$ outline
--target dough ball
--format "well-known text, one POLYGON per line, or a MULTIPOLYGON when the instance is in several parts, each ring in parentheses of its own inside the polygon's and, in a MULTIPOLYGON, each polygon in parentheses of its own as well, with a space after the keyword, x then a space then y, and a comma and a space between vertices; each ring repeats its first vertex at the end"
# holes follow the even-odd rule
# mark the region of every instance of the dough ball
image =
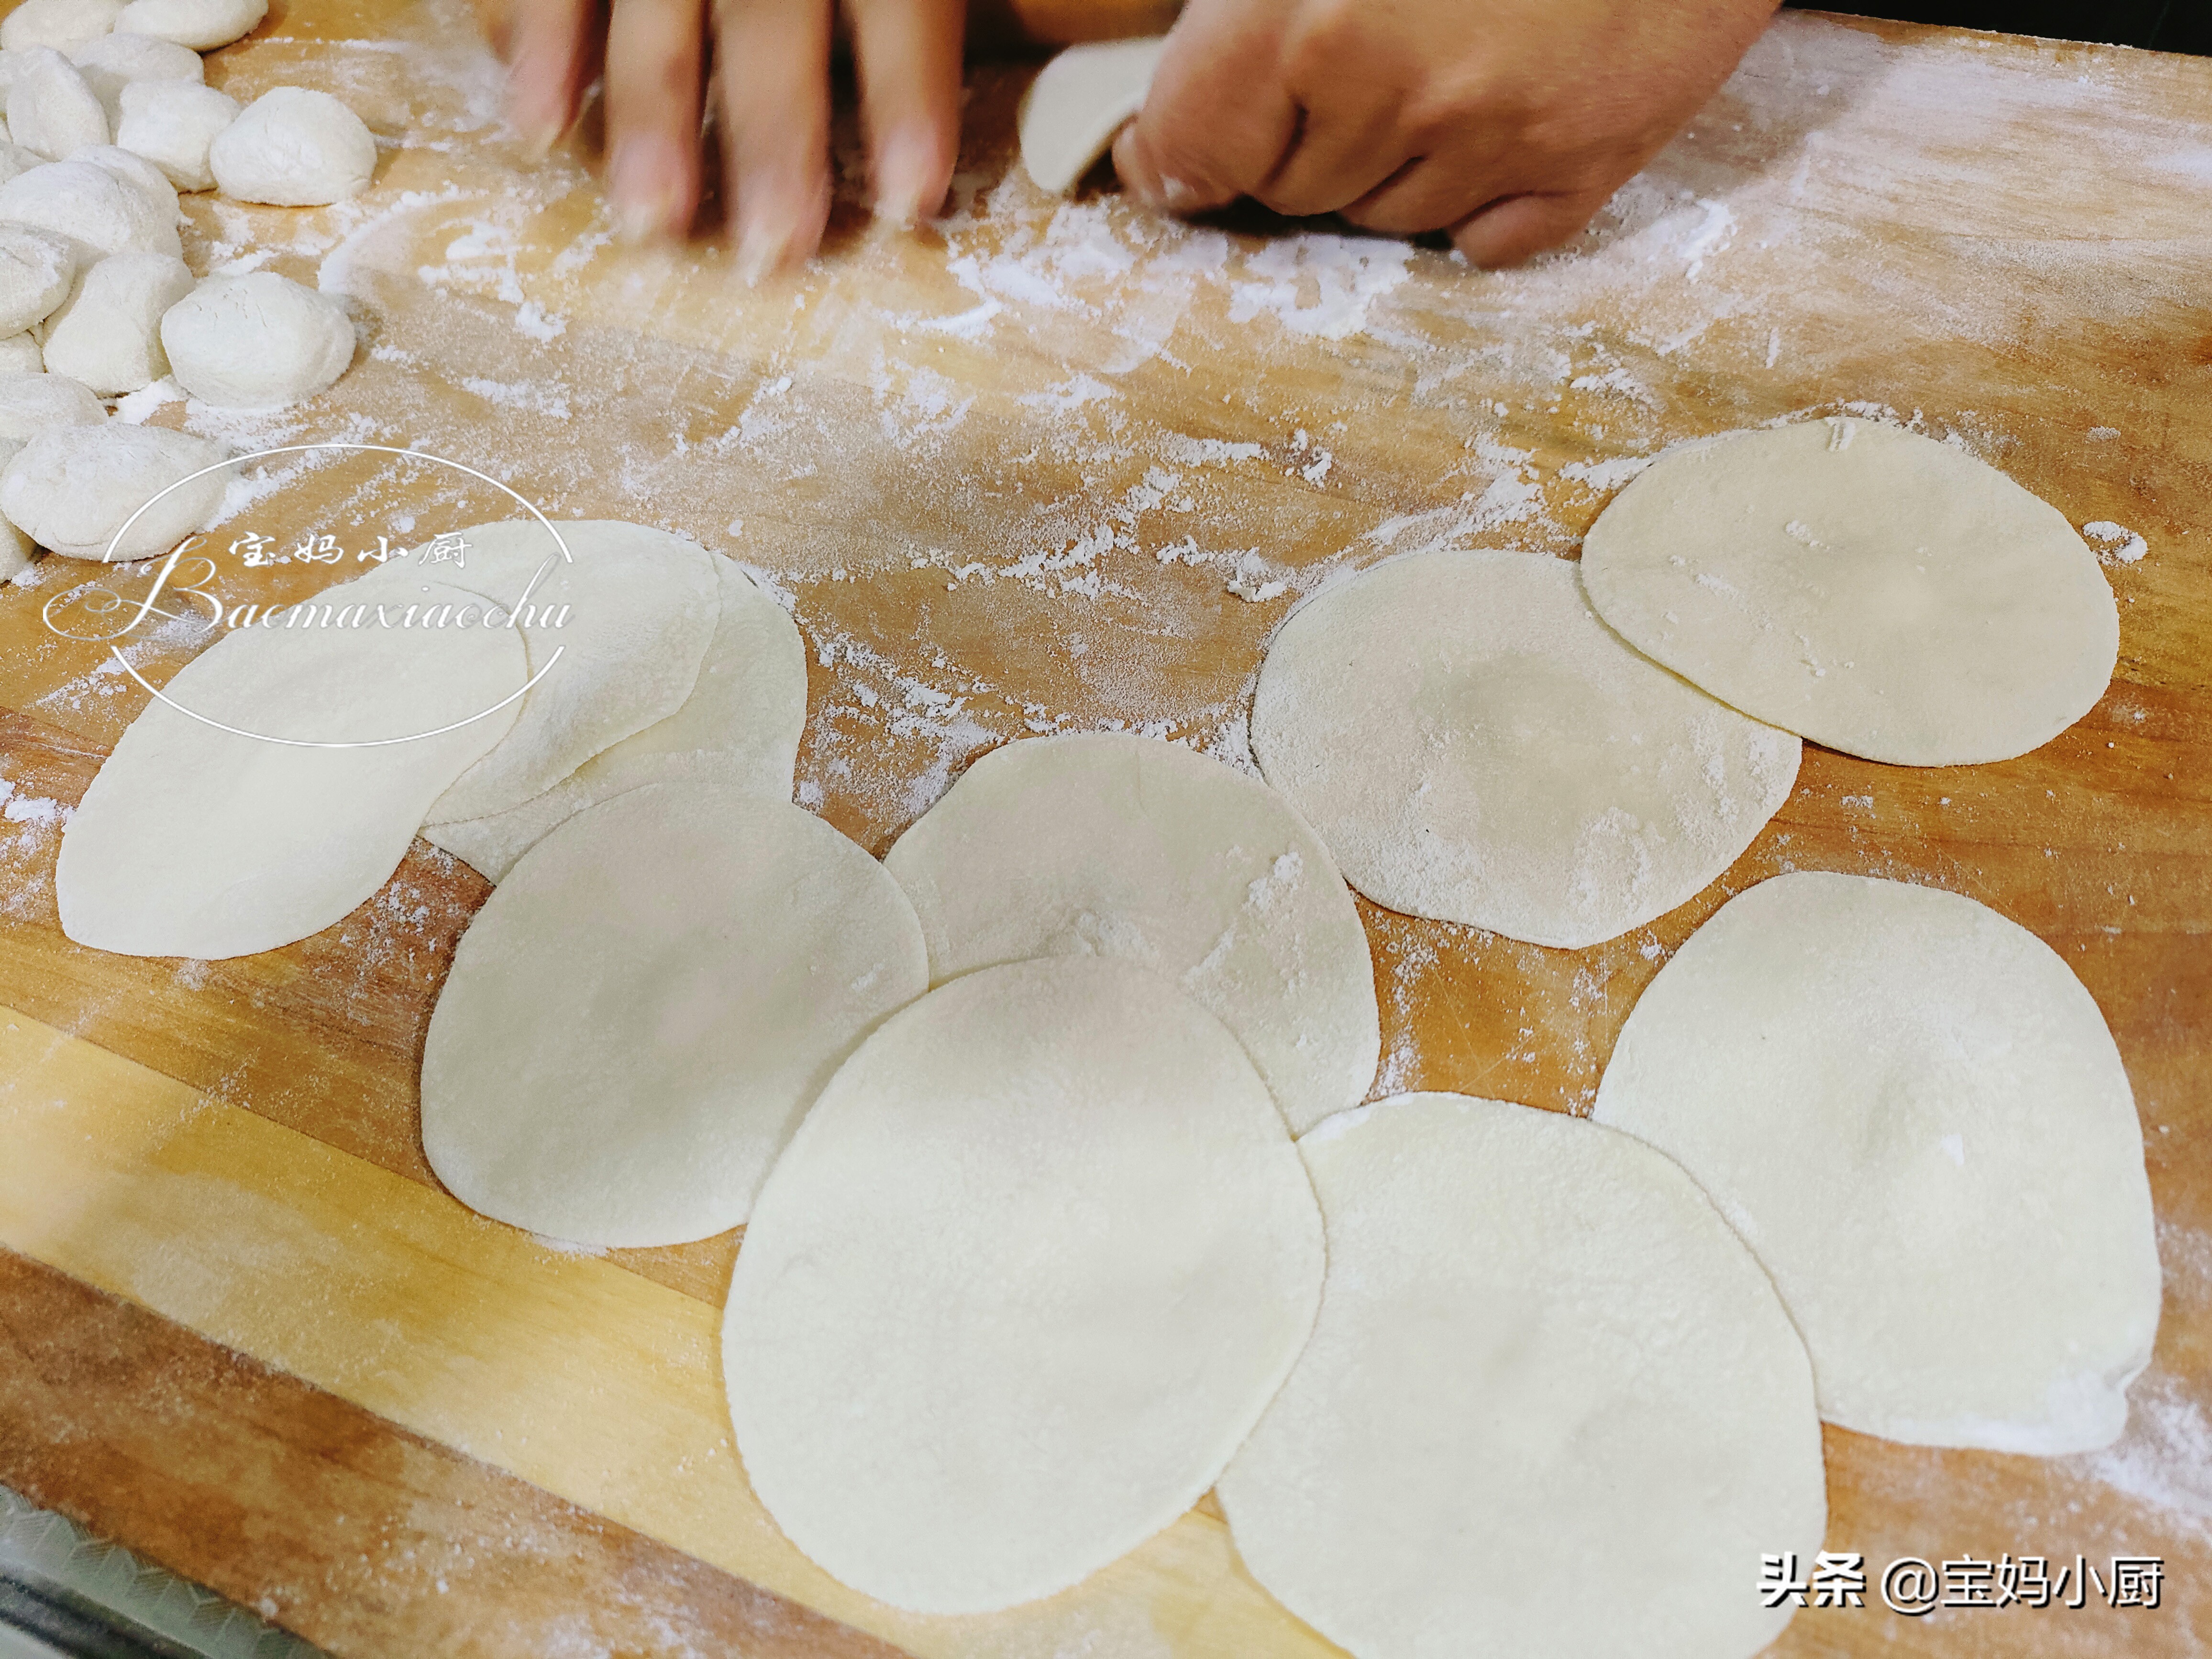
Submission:
POLYGON ((928 1613, 991 1612, 1049 1595, 1107 1565, 1182 1515, 1211 1486, 1285 1377, 1310 1329, 1322 1272, 1321 1225, 1311 1188, 1263 1083, 1228 1030, 1153 974, 1114 959, 1063 957, 979 970, 890 1018, 840 1070, 802 1122, 757 1200, 727 1297, 722 1358, 737 1443, 751 1486, 791 1542, 844 1583, 894 1606, 928 1613))
POLYGON ((868 1031, 927 988, 927 954, 910 905, 874 859, 826 823, 787 802, 763 801, 709 771, 681 781, 650 785, 573 816, 526 854, 471 921, 428 1026, 422 1077, 422 1141, 433 1170, 460 1200, 495 1218, 565 1240, 616 1246, 667 1245, 707 1237, 745 1222, 767 1171, 831 1074, 868 1031))
POLYGON ((1110 147, 1121 127, 1140 112, 1165 41, 1165 36, 1084 44, 1065 49, 1047 64, 1024 94, 1018 117, 1020 150, 1024 168, 1040 188, 1054 194, 1066 193, 1110 147))
POLYGON ((1881 422, 1840 418, 1718 437, 1669 453, 1631 483, 1596 520, 1583 544, 1583 577, 1598 612, 1641 651, 1746 713, 1842 751, 1892 763, 1946 766, 2007 759, 2040 746, 2093 708, 2110 682, 2119 643, 2116 602, 2091 550, 2057 510, 1966 453, 1881 422))
POLYGON ((493 882, 502 881, 521 855, 576 812, 644 785, 695 777, 717 778, 763 799, 789 803, 805 715, 806 667, 805 641, 789 616, 731 560, 716 559, 719 607, 715 628, 690 693, 673 712, 587 759, 569 777, 502 813, 425 825, 423 838, 460 858, 493 882))
POLYGON ((1362 1100, 1373 1081, 1381 1047, 1369 944, 1353 901, 1322 843, 1288 802, 1265 785, 1200 753, 1155 739, 1097 732, 1007 744, 983 757, 890 848, 884 865, 913 899, 930 946, 932 981, 940 984, 987 965, 1049 956, 1100 955, 1127 958, 1164 975, 1223 1021, 1246 1048, 1294 1133, 1362 1100))
MULTIPOLYGON (((360 623, 229 629, 170 680, 125 732, 64 830, 54 878, 63 931, 76 943, 122 954, 219 959, 277 948, 338 923, 384 885, 407 850, 427 801, 501 735, 514 705, 472 720, 521 686, 524 655, 514 630, 493 626, 379 626, 365 610, 360 623)), ((476 605, 473 595, 441 587, 429 601, 450 617, 476 605)))
POLYGON ((72 54, 72 63, 101 103, 112 132, 120 121, 120 94, 125 86, 138 82, 201 84, 205 70, 198 53, 183 46, 144 34, 126 33, 105 34, 72 54))
POLYGON ((454 532, 460 562, 439 562, 437 541, 427 542, 383 565, 367 580, 403 591, 426 578, 451 581, 506 606, 526 603, 532 613, 520 627, 536 681, 511 735, 434 803, 425 821, 450 822, 504 812, 556 786, 594 756, 676 712, 690 696, 719 621, 720 601, 714 556, 696 544, 659 530, 617 521, 562 521, 556 527, 571 556, 568 560, 535 520, 482 525, 454 532))
POLYGON ((160 325, 172 374, 190 394, 212 405, 228 408, 271 409, 312 398, 335 382, 351 363, 356 343, 351 319, 337 300, 272 272, 257 271, 240 276, 210 277, 178 302, 160 325))
POLYGON ((106 411, 88 386, 58 374, 32 373, 0 375, 0 438, 25 441, 58 428, 99 425, 107 419, 106 411))
POLYGON ((2115 1440, 2126 1421, 2125 1388, 2149 1361, 2161 1285, 2141 1134, 2126 1073, 2096 1004, 2060 957, 2027 931, 1970 899, 1930 888, 1841 874, 1796 873, 1763 882, 1726 904, 1663 968, 1632 1012, 1602 1077, 1593 1116, 1651 1143, 1699 1181, 1770 1273, 1811 1352, 1823 1416, 1850 1429, 1915 1443, 2048 1455, 2094 1450, 2115 1440))
POLYGON ((237 118, 240 106, 229 95, 216 88, 181 81, 130 82, 119 91, 120 118, 115 136, 118 146, 151 162, 178 190, 197 191, 212 189, 216 182, 208 159, 212 141, 237 118))
POLYGON ((75 52, 112 31, 125 8, 124 0, 25 0, 0 21, 0 47, 12 52, 43 47, 65 53, 75 52))
POLYGON ((6 93, 5 106, 9 137, 13 143, 51 161, 60 161, 87 147, 106 144, 110 136, 107 118, 100 100, 74 66, 58 51, 40 46, 25 53, 30 61, 21 68, 6 93))
MULTIPOLYGON (((0 377, 24 374, 36 374, 44 371, 43 355, 35 335, 28 331, 0 338, 0 377)), ((0 464, 4 464, 4 458, 0 458, 0 464)))
POLYGON ((1358 1659, 1431 1659, 1480 1653, 1522 1659, 1747 1659, 1779 1634, 1791 1610, 1764 1608, 1749 1587, 1762 1553, 1817 1553, 1826 1522, 1821 1437, 1806 1351, 1761 1268, 1680 1170, 1634 1140, 1561 1115, 1462 1096, 1402 1096, 1325 1122, 1299 1143, 1325 1216, 1328 1269, 1312 1341, 1218 1486, 1239 1557, 1277 1599, 1358 1659))
POLYGON ((4 184, 14 178, 45 163, 45 158, 11 142, 0 141, 0 184, 4 184))
POLYGON ((0 513, 43 547, 70 556, 96 559, 130 560, 164 554, 185 537, 199 530, 219 507, 225 491, 224 449, 208 440, 170 429, 107 422, 46 431, 31 438, 0 475, 0 513), (118 544, 115 538, 128 520, 131 528, 118 544))
POLYGON ((111 256, 88 267, 79 276, 72 295, 46 325, 44 358, 49 371, 70 377, 104 396, 114 396, 137 391, 169 373, 161 340, 162 317, 194 288, 191 274, 182 260, 163 253, 128 253, 111 256))
POLYGON ((90 161, 75 159, 41 165, 0 185, 0 221, 27 224, 51 231, 69 241, 83 263, 107 254, 128 252, 161 252, 181 258, 182 246, 173 211, 165 212, 143 191, 90 161))
POLYGON ((267 0, 134 0, 121 8, 115 24, 116 29, 157 37, 199 52, 211 51, 242 38, 258 26, 267 15, 267 0))
POLYGON ((177 223, 179 199, 177 191, 161 170, 145 158, 112 144, 89 147, 76 153, 73 159, 96 166, 143 196, 165 223, 177 223))
POLYGON ((53 234, 23 225, 0 222, 0 336, 16 334, 41 322, 68 298, 76 274, 77 260, 70 245, 53 234))
POLYGON ((335 97, 319 91, 287 87, 271 89, 250 106, 212 142, 209 164, 222 192, 239 201, 291 206, 322 205, 349 198, 368 185, 378 159, 374 137, 357 116, 335 97))
MULTIPOLYGON (((0 581, 11 582, 32 566, 35 550, 33 544, 22 532, 3 519, 0 519, 0 581)), ((7 441, 0 441, 0 449, 5 449, 7 441)))
POLYGON ((1801 758, 1798 740, 1728 708, 1636 653, 1591 615, 1572 563, 1529 553, 1449 551, 1394 558, 1318 595, 1286 620, 1267 654, 1255 696, 1251 744, 1264 774, 1312 823, 1357 890, 1391 909, 1489 929, 1537 945, 1581 949, 1620 936, 1685 902, 1728 869, 1787 798, 1801 758))

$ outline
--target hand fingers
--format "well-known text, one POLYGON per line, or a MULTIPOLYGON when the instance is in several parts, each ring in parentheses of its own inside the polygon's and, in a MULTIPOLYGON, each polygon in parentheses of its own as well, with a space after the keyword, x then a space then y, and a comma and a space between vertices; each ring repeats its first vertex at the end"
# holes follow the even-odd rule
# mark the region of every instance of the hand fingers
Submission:
POLYGON ((813 253, 827 222, 830 198, 829 167, 830 73, 833 17, 831 0, 720 0, 717 32, 718 77, 726 161, 724 190, 735 199, 738 274, 749 283, 801 263, 813 253))
POLYGON ((1112 150, 1117 173, 1125 185, 1141 199, 1173 211, 1191 212, 1223 205, 1265 185, 1297 140, 1302 114, 1283 82, 1279 58, 1285 7, 1262 0, 1194 0, 1170 33, 1142 112, 1119 137, 1112 150))
POLYGON ((510 121, 525 143, 541 155, 551 147, 574 118, 582 90, 595 73, 599 11, 598 0, 532 0, 532 3, 505 8, 491 15, 495 37, 510 63, 506 95, 510 121))
POLYGON ((1482 269, 1499 269, 1520 264, 1535 254, 1564 244, 1582 230, 1612 196, 1610 188, 1563 194, 1523 194, 1495 202, 1453 228, 1451 236, 1456 248, 1473 264, 1482 269))
POLYGON ((960 123, 962 36, 965 18, 965 0, 847 0, 869 155, 875 213, 886 221, 904 225, 937 210, 945 198, 957 158, 960 123))
POLYGON ((605 94, 607 128, 609 191, 617 230, 632 241, 684 233, 698 199, 704 18, 702 0, 615 0, 608 27, 605 94))
POLYGON ((1249 190, 1256 200, 1285 216, 1304 216, 1340 210, 1382 186, 1415 157, 1414 140, 1407 128, 1407 92, 1423 82, 1424 64, 1395 60, 1389 32, 1376 29, 1364 11, 1341 9, 1326 15, 1285 49, 1279 73, 1305 114, 1295 145, 1264 183, 1249 190))

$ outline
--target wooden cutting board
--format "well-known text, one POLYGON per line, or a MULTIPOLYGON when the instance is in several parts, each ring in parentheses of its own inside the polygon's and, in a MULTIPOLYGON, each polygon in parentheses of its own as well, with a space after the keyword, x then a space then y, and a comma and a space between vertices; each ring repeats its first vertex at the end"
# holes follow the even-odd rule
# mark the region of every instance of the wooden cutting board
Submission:
MULTIPOLYGON (((1486 276, 1439 252, 1247 216, 1196 228, 1158 223, 1098 188, 1055 204, 1010 170, 1021 67, 977 69, 954 210, 916 236, 878 234, 848 191, 816 267, 791 283, 744 290, 716 247, 623 249, 610 235, 589 139, 532 165, 498 135, 495 73, 458 0, 293 0, 254 40, 211 58, 209 79, 242 96, 289 81, 340 91, 387 141, 375 186, 356 203, 304 212, 187 200, 194 264, 248 258, 351 297, 368 344, 341 387, 308 408, 215 422, 242 450, 335 440, 416 448, 488 472, 551 514, 663 523, 750 564, 790 597, 813 650, 801 799, 878 853, 981 750, 1032 732, 1121 726, 1242 755, 1245 700, 1270 629, 1327 575, 1419 546, 1511 545, 1565 555, 1640 456, 1729 427, 1845 409, 1905 420, 1996 463, 2081 524, 2108 524, 2123 632, 2119 676, 2093 714, 2036 755, 1982 769, 1900 770, 1810 749, 1790 803, 1719 884, 1649 928, 1587 952, 1553 951, 1366 908, 1386 1036, 1378 1092, 1443 1088, 1581 1111, 1640 988, 1725 896, 1784 869, 1835 869, 1937 884, 1993 904, 2063 951, 2110 1019, 2137 1092, 2167 1277, 2162 1334, 2124 1440, 2106 1455, 2052 1461, 1925 1451, 1830 1431, 1831 1548, 1867 1557, 2162 1557, 2162 1607, 1801 1613, 1778 1653, 2187 1655, 2212 1644, 2212 62, 1793 15, 1568 259, 1486 276)), ((735 1242, 579 1256, 476 1218, 435 1188, 416 1142, 415 1071, 436 988, 485 884, 419 842, 384 891, 342 924, 283 951, 216 963, 121 959, 75 948, 57 930, 51 878, 61 822, 145 696, 98 647, 63 642, 39 616, 75 579, 54 568, 0 604, 0 1480, 347 1654, 718 1653, 1186 1658, 1331 1652, 1244 1576, 1210 1501, 1115 1568, 1049 1603, 990 1620, 921 1620, 845 1591, 786 1546, 746 1490, 722 1418, 713 1340, 735 1242)), ((350 550, 507 513, 451 474, 328 453, 276 458, 234 502, 233 532, 350 550)), ((218 580, 230 602, 288 600, 328 584, 331 566, 230 560, 218 580)), ((128 647, 157 684, 198 645, 181 625, 128 647)))

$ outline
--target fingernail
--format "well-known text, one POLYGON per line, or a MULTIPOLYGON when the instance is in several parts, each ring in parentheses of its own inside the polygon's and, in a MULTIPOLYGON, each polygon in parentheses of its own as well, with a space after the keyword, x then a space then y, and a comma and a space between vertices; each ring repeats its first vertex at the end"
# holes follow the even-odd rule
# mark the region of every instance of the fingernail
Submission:
POLYGON ((542 69, 526 58, 518 59, 509 69, 506 88, 508 121, 519 142, 534 159, 543 159, 561 137, 565 126, 564 112, 555 106, 559 72, 549 65, 542 69))
POLYGON ((810 249, 800 249, 799 241, 810 204, 780 176, 756 174, 743 179, 738 192, 740 234, 735 264, 736 276, 748 287, 757 286, 764 279, 797 264, 810 249))
POLYGON ((906 228, 935 210, 941 201, 927 199, 937 182, 937 145, 928 129, 911 124, 893 128, 879 145, 874 164, 875 201, 873 210, 876 219, 906 228))
POLYGON ((616 145, 609 161, 609 189, 615 226, 619 235, 629 243, 651 241, 670 233, 673 216, 680 204, 684 161, 672 140, 658 131, 627 134, 616 145))
POLYGON ((1198 192, 1182 180, 1170 177, 1163 177, 1159 182, 1159 195, 1156 205, 1164 206, 1169 211, 1182 211, 1197 200, 1198 192))

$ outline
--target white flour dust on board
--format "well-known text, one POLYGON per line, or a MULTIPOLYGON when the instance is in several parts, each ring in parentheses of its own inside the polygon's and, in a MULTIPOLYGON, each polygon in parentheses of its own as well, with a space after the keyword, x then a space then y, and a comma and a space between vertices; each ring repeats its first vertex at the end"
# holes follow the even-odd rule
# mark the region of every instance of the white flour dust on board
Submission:
POLYGON ((2100 562, 2107 565, 2131 565, 2139 562, 2148 554, 2148 547, 2144 537, 2124 526, 2112 521, 2094 521, 2081 526, 2081 533, 2096 552, 2100 562))

